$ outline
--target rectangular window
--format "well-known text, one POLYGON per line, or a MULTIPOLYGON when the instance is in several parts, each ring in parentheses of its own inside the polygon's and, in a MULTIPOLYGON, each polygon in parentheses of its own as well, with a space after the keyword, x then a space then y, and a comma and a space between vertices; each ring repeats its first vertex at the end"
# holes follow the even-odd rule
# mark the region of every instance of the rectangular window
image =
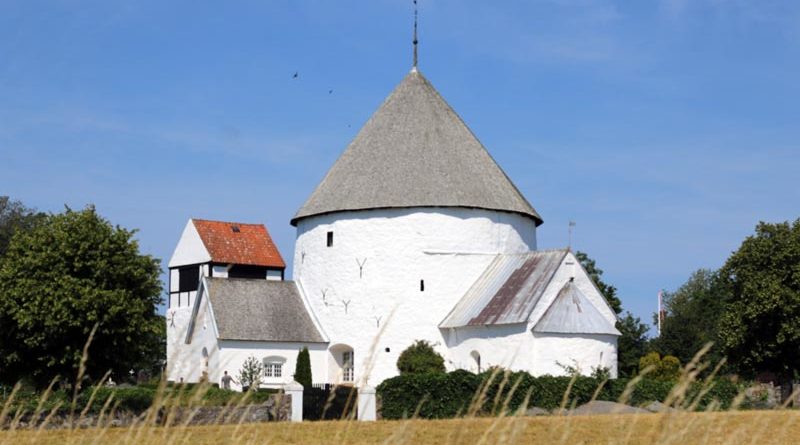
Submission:
POLYGON ((199 266, 190 266, 188 267, 184 267, 179 269, 179 292, 189 292, 196 291, 198 287, 199 281, 199 266))
POLYGON ((266 363, 264 367, 264 373, 265 377, 272 378, 278 378, 282 377, 282 364, 278 363, 266 363))
POLYGON ((332 247, 333 245, 333 233, 332 231, 328 231, 327 234, 327 247, 332 247))
POLYGON ((342 369, 343 373, 343 382, 354 382, 353 357, 353 351, 347 351, 342 353, 342 357, 343 367, 342 369))

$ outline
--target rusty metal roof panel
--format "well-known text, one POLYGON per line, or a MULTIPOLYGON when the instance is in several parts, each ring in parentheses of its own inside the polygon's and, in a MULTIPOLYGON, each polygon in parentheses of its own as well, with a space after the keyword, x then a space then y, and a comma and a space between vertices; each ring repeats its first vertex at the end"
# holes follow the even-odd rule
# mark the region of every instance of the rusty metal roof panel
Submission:
POLYGON ((524 254, 501 254, 496 257, 439 326, 443 328, 521 323, 526 322, 567 253, 567 249, 529 252, 524 254))
POLYGON ((564 285, 550 306, 533 328, 533 332, 550 333, 583 334, 599 334, 622 335, 599 311, 578 288, 571 280, 564 285))

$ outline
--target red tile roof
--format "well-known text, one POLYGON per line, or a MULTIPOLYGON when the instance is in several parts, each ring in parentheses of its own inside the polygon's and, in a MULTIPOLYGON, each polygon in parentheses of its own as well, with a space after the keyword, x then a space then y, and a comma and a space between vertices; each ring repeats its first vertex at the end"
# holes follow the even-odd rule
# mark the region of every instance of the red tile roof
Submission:
POLYGON ((191 219, 210 255, 213 262, 232 264, 253 265, 280 268, 286 268, 280 253, 271 238, 264 224, 248 224, 232 222, 212 221, 197 219, 191 219))

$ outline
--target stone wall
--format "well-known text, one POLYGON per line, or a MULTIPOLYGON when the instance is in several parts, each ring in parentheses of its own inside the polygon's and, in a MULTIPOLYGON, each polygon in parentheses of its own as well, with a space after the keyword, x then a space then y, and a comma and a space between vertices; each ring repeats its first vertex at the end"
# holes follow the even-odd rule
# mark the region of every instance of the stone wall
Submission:
MULTIPOLYGON (((281 394, 275 394, 262 404, 231 407, 219 406, 208 406, 191 408, 187 407, 181 407, 173 409, 161 408, 155 417, 153 423, 160 426, 167 425, 171 426, 184 424, 199 425, 249 423, 256 423, 272 421, 288 421, 291 413, 291 398, 281 394)), ((31 415, 24 415, 15 422, 15 429, 37 429, 43 426, 46 429, 55 429, 70 428, 74 425, 79 428, 100 427, 125 427, 139 424, 147 418, 147 413, 138 414, 127 412, 117 412, 112 417, 106 416, 100 421, 98 414, 89 414, 79 419, 71 420, 67 414, 55 415, 44 424, 48 413, 43 413, 35 418, 31 415)), ((7 429, 11 427, 12 420, 8 419, 0 428, 7 429)))

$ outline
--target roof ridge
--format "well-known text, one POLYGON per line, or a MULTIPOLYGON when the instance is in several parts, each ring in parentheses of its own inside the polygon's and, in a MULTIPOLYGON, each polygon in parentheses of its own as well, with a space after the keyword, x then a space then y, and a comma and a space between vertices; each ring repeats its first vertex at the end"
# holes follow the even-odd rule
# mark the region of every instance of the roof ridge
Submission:
POLYGON ((215 220, 206 219, 200 218, 189 218, 193 221, 218 223, 227 224, 233 224, 243 226, 255 226, 266 227, 264 223, 247 223, 231 221, 215 220))

